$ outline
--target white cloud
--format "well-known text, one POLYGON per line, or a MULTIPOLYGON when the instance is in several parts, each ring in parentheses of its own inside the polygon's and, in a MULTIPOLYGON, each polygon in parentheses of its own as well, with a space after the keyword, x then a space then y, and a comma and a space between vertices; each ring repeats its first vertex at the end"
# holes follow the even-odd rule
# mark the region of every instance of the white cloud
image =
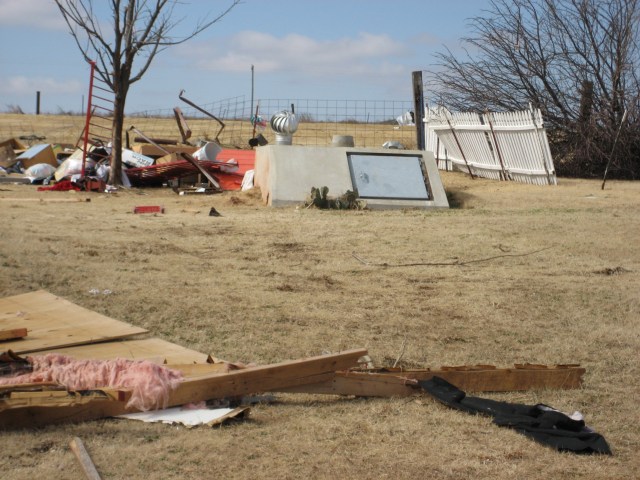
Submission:
POLYGON ((55 30, 65 29, 67 28, 63 18, 58 8, 53 0, 0 0, 0 25, 16 27, 36 27, 40 29, 55 30))
POLYGON ((246 31, 239 33, 218 46, 212 47, 203 43, 195 42, 184 48, 183 54, 197 59, 196 66, 202 70, 234 73, 245 72, 250 65, 255 65, 256 71, 263 73, 285 73, 305 76, 322 77, 373 75, 379 76, 396 75, 407 70, 397 59, 409 55, 409 49, 403 44, 384 34, 360 33, 356 38, 342 38, 334 40, 318 40, 299 34, 290 34, 280 37, 253 31, 246 31))
POLYGON ((32 94, 37 91, 41 91, 45 94, 71 94, 85 91, 87 87, 78 81, 61 81, 45 77, 40 78, 34 77, 15 76, 4 79, 0 78, 0 94, 19 95, 32 94))

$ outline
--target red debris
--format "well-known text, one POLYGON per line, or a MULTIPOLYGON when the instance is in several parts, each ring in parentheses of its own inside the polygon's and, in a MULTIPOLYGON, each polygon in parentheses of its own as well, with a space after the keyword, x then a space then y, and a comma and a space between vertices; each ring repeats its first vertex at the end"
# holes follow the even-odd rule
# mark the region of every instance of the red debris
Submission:
POLYGON ((72 190, 79 191, 82 189, 78 185, 74 183, 69 180, 63 180, 58 182, 51 186, 45 187, 46 186, 38 187, 37 191, 68 191, 72 190))
POLYGON ((164 207, 160 206, 135 206, 133 212, 135 214, 157 213, 164 213, 164 207))

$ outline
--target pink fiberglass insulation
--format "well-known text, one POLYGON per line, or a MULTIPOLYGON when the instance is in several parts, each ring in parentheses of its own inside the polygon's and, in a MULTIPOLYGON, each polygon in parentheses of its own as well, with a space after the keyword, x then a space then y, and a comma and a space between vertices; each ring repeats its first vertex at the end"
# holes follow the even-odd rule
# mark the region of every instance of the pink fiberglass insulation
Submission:
POLYGON ((7 378, 0 378, 0 385, 27 383, 54 382, 63 385, 66 389, 75 391, 105 388, 125 389, 131 391, 131 397, 125 407, 142 411, 168 407, 169 393, 178 386, 182 379, 182 373, 147 361, 134 361, 120 358, 113 360, 76 360, 68 356, 57 354, 47 354, 43 355, 26 357, 33 367, 33 372, 7 378))

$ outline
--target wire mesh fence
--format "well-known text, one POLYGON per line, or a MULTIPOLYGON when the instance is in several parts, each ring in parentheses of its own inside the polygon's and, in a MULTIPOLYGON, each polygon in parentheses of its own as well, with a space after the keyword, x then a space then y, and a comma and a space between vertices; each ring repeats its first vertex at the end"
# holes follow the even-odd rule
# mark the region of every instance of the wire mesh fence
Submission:
MULTIPOLYGON (((252 102, 243 95, 206 104, 197 104, 198 109, 184 103, 178 105, 191 132, 190 141, 218 139, 223 146, 237 148, 249 148, 249 140, 260 134, 270 143, 275 143, 275 134, 268 125, 272 115, 283 110, 295 113, 299 123, 298 129, 293 136, 292 144, 311 146, 331 146, 335 135, 352 136, 356 147, 381 147, 388 141, 398 142, 407 149, 416 148, 415 129, 411 122, 407 122, 414 104, 410 101, 371 100, 269 99, 260 99, 252 102), (210 116, 216 117, 225 125, 222 129, 220 123, 210 116)), ((150 138, 180 138, 180 132, 172 109, 139 112, 128 115, 127 122, 138 126, 150 138)))

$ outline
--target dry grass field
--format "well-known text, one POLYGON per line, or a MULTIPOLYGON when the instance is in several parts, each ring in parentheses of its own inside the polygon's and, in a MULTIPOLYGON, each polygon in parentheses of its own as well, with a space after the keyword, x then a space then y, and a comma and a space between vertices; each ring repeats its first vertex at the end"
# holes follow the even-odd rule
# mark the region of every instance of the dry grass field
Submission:
POLYGON ((113 194, 37 192, 35 186, 0 184, 0 297, 44 289, 92 310, 149 329, 154 336, 228 360, 263 364, 365 346, 377 364, 393 364, 405 344, 401 364, 411 367, 472 364, 510 366, 515 363, 580 364, 586 368, 583 388, 481 395, 519 403, 545 403, 567 412, 582 411, 589 425, 607 438, 615 455, 608 457, 558 453, 509 430, 492 425, 489 419, 453 411, 427 398, 369 399, 277 394, 274 401, 253 407, 249 420, 216 428, 188 428, 108 419, 71 425, 0 432, 3 448, 0 467, 4 479, 83 478, 68 442, 76 435, 83 439, 103 479, 391 478, 592 479, 631 479, 640 477, 638 393, 640 338, 640 183, 609 181, 603 192, 598 181, 561 179, 555 188, 491 181, 445 172, 441 177, 454 208, 443 211, 328 211, 300 208, 268 208, 261 205, 254 191, 210 196, 178 196, 168 189, 128 190, 113 194), (136 205, 163 205, 166 214, 136 215, 131 212, 136 205), (91 289, 112 290, 110 295, 92 295, 91 289), (214 206, 223 216, 207 216, 214 206), (66 201, 88 198, 90 202, 66 201))
MULTIPOLYGON (((415 132, 413 127, 399 127, 386 123, 369 123, 301 122, 294 138, 294 144, 323 146, 331 144, 334 135, 352 135, 356 147, 381 147, 384 142, 390 140, 400 141, 407 149, 416 148, 415 132)), ((14 137, 26 136, 45 137, 44 141, 33 139, 33 143, 59 143, 75 145, 82 134, 85 123, 85 116, 0 114, 0 141, 14 137)), ((127 117, 124 124, 125 130, 130 130, 131 142, 136 135, 135 129, 148 137, 180 140, 180 135, 175 119, 171 117, 127 117)), ((248 140, 254 136, 253 126, 247 121, 225 120, 225 126, 218 139, 221 144, 228 148, 248 148, 248 140)), ((218 123, 201 115, 199 118, 188 118, 187 123, 192 132, 191 140, 214 140, 221 127, 218 123)), ((269 142, 275 143, 275 134, 268 126, 262 133, 269 142)), ((95 124, 101 126, 111 126, 104 120, 94 120, 95 124)), ((104 130, 93 128, 100 134, 104 134, 104 130)))

